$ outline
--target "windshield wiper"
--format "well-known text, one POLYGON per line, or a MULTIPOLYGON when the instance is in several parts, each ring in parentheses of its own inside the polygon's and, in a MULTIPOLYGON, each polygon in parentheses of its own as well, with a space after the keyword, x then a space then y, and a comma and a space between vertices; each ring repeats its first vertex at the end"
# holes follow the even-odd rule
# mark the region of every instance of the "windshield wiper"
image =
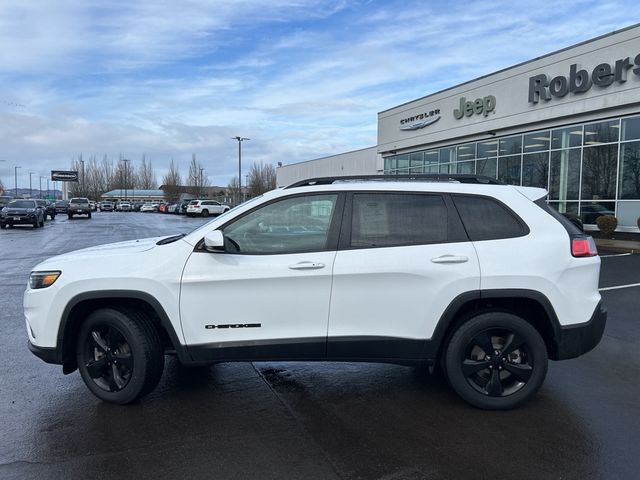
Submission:
POLYGON ((175 242, 176 241, 186 236, 187 235, 183 233, 181 234, 180 234, 161 239, 155 244, 158 245, 164 245, 175 242))

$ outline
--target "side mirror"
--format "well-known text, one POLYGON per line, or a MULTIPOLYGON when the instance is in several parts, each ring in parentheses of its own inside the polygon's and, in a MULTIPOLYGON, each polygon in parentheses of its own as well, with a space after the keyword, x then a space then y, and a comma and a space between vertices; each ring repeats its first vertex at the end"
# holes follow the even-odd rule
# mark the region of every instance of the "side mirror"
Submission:
POLYGON ((210 252, 218 252, 224 250, 224 237, 222 231, 218 230, 213 231, 209 232, 205 235, 204 240, 205 249, 210 252))

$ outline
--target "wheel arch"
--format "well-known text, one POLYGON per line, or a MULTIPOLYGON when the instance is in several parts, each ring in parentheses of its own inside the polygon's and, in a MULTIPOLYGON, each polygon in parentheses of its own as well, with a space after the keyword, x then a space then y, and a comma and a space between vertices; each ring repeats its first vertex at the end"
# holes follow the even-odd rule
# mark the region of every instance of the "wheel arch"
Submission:
POLYGON ((67 304, 62 315, 57 338, 57 343, 59 350, 59 361, 63 366, 63 373, 67 374, 71 373, 77 369, 75 350, 76 346, 75 340, 81 324, 88 314, 100 308, 110 308, 120 310, 134 309, 141 310, 147 314, 158 331, 166 349, 173 349, 182 363, 189 363, 191 358, 186 346, 182 345, 168 316, 158 300, 146 292, 126 290, 102 290, 104 291, 85 292, 73 297, 67 304))
POLYGON ((547 297, 541 293, 536 291, 523 289, 498 289, 494 290, 481 290, 463 293, 454 299, 441 317, 431 339, 427 358, 437 361, 440 359, 449 340, 457 328, 468 319, 479 314, 491 311, 500 311, 512 313, 522 318, 533 326, 540 334, 545 344, 549 358, 556 361, 559 357, 558 350, 560 334, 560 328, 558 319, 554 309, 547 297))

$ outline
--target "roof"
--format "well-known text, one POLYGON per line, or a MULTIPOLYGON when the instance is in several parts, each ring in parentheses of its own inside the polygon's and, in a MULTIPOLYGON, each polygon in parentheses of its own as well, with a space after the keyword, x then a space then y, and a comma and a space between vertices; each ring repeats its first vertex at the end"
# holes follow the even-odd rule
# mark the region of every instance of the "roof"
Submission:
POLYGON ((133 198, 138 197, 164 197, 165 193, 159 189, 115 189, 105 193, 101 197, 114 197, 112 198, 131 197, 133 198))

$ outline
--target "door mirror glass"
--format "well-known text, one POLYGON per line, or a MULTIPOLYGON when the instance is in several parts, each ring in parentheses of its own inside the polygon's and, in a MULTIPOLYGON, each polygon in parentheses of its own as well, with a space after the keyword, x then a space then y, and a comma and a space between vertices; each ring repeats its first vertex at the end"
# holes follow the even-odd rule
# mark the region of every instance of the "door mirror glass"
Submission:
POLYGON ((210 252, 224 251, 224 238, 223 233, 219 230, 215 230, 210 232, 205 235, 204 240, 205 249, 210 252))

